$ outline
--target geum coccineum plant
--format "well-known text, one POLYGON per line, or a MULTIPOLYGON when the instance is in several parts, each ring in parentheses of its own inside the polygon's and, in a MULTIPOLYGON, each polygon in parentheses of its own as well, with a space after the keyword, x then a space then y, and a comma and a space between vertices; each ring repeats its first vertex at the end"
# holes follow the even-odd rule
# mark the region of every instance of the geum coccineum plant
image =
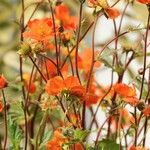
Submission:
POLYGON ((148 63, 150 42, 148 40, 150 21, 150 0, 127 0, 123 1, 119 0, 114 0, 110 1, 104 0, 79 0, 75 1, 45 0, 34 2, 35 8, 27 21, 27 11, 30 6, 23 0, 22 0, 21 5, 22 10, 19 27, 21 33, 18 53, 19 57, 19 75, 12 81, 8 82, 4 76, 0 74, 0 88, 2 97, 0 97, 0 114, 3 120, 2 124, 5 130, 2 134, 2 140, 0 140, 0 149, 11 149, 18 150, 22 149, 29 150, 93 150, 148 150, 146 143, 149 125, 150 109, 150 74, 150 66, 148 63), (133 17, 132 11, 128 13, 128 8, 133 9, 135 5, 142 6, 148 15, 147 26, 124 26, 123 21, 127 16, 133 17), (102 27, 97 24, 102 18, 114 28, 114 33, 107 33, 111 35, 109 40, 101 44, 97 44, 95 38, 103 39, 103 35, 97 34, 97 29, 102 27), (101 74, 104 69, 111 70, 106 78, 110 78, 111 81, 109 85, 106 80, 104 85, 101 82, 105 76, 98 78, 96 74, 101 74), (133 61, 138 61, 142 58, 141 68, 137 67, 135 72, 132 72, 131 65, 133 61), (34 17, 35 13, 43 7, 46 14, 45 17, 34 17), (134 42, 128 36, 134 32, 139 35, 134 42), (11 100, 9 92, 11 88, 16 96, 15 100, 11 100), (70 7, 69 3, 78 8, 74 12, 74 9, 70 7), (27 72, 25 68, 26 65, 30 66, 27 72), (123 4, 121 8, 119 4, 123 4), (128 77, 129 81, 125 81, 128 77))

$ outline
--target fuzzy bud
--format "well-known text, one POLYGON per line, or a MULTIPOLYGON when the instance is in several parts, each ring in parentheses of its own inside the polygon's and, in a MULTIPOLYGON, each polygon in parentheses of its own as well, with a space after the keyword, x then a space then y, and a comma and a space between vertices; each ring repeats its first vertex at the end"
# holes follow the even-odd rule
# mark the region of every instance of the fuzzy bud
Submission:
POLYGON ((29 44, 24 42, 23 42, 20 47, 19 51, 18 52, 19 55, 26 56, 30 54, 32 50, 29 44))

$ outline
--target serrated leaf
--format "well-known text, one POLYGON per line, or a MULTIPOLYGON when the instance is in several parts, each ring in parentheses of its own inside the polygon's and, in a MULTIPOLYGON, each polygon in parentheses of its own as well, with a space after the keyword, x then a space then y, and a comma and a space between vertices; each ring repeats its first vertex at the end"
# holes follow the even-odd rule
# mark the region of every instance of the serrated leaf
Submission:
POLYGON ((46 144, 49 140, 52 135, 53 131, 52 133, 52 130, 46 130, 42 139, 42 141, 40 145, 40 150, 42 150, 45 146, 46 144))
POLYGON ((86 130, 76 129, 74 133, 74 139, 78 140, 79 141, 84 141, 87 136, 89 133, 90 132, 86 130))
POLYGON ((115 141, 108 139, 104 139, 100 141, 99 140, 97 147, 99 150, 119 150, 119 143, 118 145, 115 141))
POLYGON ((9 131, 8 129, 8 131, 10 139, 10 141, 12 145, 13 150, 20 150, 20 143, 23 137, 22 131, 19 127, 15 121, 13 121, 11 117, 9 117, 8 126, 9 131))

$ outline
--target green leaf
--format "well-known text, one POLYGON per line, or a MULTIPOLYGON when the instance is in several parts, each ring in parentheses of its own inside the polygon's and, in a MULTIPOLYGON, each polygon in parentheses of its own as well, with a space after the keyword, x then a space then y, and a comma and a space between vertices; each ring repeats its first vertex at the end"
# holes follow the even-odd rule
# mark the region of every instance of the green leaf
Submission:
POLYGON ((90 132, 86 130, 76 129, 74 133, 74 139, 78 140, 79 141, 84 141, 87 136, 89 133, 90 132))
POLYGON ((15 121, 13 121, 11 117, 9 117, 8 126, 9 131, 8 129, 8 131, 10 139, 10 141, 12 145, 13 150, 20 150, 20 143, 23 137, 22 131, 19 127, 15 121))
POLYGON ((112 49, 108 49, 110 48, 107 49, 104 51, 102 53, 98 58, 98 60, 99 60, 104 63, 104 65, 110 68, 113 68, 112 63, 112 57, 116 52, 116 50, 112 49))
POLYGON ((98 142, 97 149, 100 150, 119 150, 119 143, 118 145, 115 141, 108 139, 103 139, 103 140, 98 142))
POLYGON ((51 131, 53 130, 46 130, 42 139, 42 141, 40 145, 40 150, 44 149, 46 144, 50 139, 50 137, 51 137, 53 132, 51 131))

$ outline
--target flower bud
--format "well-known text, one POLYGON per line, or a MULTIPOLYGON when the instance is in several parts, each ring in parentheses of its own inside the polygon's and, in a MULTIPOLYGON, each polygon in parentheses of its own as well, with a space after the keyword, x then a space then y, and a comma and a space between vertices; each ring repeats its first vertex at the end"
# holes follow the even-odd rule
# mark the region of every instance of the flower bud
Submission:
POLYGON ((0 89, 2 89, 6 87, 7 87, 8 84, 7 81, 3 75, 0 75, 0 89))
POLYGON ((29 44, 24 42, 23 42, 20 47, 19 51, 18 52, 19 55, 26 56, 30 54, 32 50, 29 44))
POLYGON ((140 68, 138 71, 139 74, 142 75, 143 75, 144 70, 142 69, 144 68, 140 68))
POLYGON ((145 103, 142 101, 140 101, 137 105, 137 109, 138 107, 139 111, 143 111, 145 107, 145 103))

